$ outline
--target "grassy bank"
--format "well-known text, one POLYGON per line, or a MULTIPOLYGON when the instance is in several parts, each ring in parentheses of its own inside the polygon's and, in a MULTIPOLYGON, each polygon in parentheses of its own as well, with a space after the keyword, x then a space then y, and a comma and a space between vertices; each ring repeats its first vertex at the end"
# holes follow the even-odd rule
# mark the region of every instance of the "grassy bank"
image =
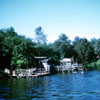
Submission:
POLYGON ((91 62, 91 63, 87 65, 88 69, 96 69, 100 70, 100 59, 95 62, 91 62))

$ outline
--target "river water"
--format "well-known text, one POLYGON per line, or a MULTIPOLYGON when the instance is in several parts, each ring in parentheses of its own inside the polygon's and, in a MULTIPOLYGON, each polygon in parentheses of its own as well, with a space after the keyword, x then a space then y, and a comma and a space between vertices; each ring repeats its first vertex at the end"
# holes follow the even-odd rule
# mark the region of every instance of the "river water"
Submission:
POLYGON ((76 73, 78 74, 59 74, 47 76, 42 77, 34 78, 10 79, 5 79, 7 80, 1 79, 0 82, 0 100, 100 100, 100 72, 98 71, 88 71, 83 74, 81 74, 81 72, 76 73))

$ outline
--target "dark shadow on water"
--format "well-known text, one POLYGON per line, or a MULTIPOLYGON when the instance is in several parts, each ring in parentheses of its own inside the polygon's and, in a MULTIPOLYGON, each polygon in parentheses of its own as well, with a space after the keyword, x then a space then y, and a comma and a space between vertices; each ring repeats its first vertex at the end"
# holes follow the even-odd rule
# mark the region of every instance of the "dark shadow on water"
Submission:
POLYGON ((88 67, 88 71, 97 71, 95 70, 100 71, 100 66, 97 66, 93 67, 88 67))

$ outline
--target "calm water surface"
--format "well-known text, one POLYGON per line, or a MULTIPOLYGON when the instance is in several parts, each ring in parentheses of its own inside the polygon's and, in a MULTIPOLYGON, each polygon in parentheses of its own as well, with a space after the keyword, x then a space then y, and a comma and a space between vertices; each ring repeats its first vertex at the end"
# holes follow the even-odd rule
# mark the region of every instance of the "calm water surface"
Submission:
POLYGON ((42 77, 36 78, 30 78, 24 79, 26 78, 20 79, 12 79, 0 80, 0 100, 100 100, 100 72, 98 71, 88 71, 83 74, 80 73, 80 72, 76 74, 59 74, 42 77))

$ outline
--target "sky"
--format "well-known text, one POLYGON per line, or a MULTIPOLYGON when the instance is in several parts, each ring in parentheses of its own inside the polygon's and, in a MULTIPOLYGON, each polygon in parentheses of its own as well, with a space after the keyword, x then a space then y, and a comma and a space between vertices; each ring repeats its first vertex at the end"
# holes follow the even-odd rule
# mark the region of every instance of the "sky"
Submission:
POLYGON ((100 0, 0 0, 0 29, 4 28, 8 28, 12 26, 18 34, 23 35, 30 38, 35 38, 35 34, 34 30, 38 27, 40 26, 43 28, 44 32, 47 36, 48 43, 49 42, 53 42, 58 39, 58 37, 61 33, 65 33, 69 38, 69 39, 74 40, 75 37, 78 36, 81 38, 86 38, 89 40, 92 38, 100 38, 100 0))

